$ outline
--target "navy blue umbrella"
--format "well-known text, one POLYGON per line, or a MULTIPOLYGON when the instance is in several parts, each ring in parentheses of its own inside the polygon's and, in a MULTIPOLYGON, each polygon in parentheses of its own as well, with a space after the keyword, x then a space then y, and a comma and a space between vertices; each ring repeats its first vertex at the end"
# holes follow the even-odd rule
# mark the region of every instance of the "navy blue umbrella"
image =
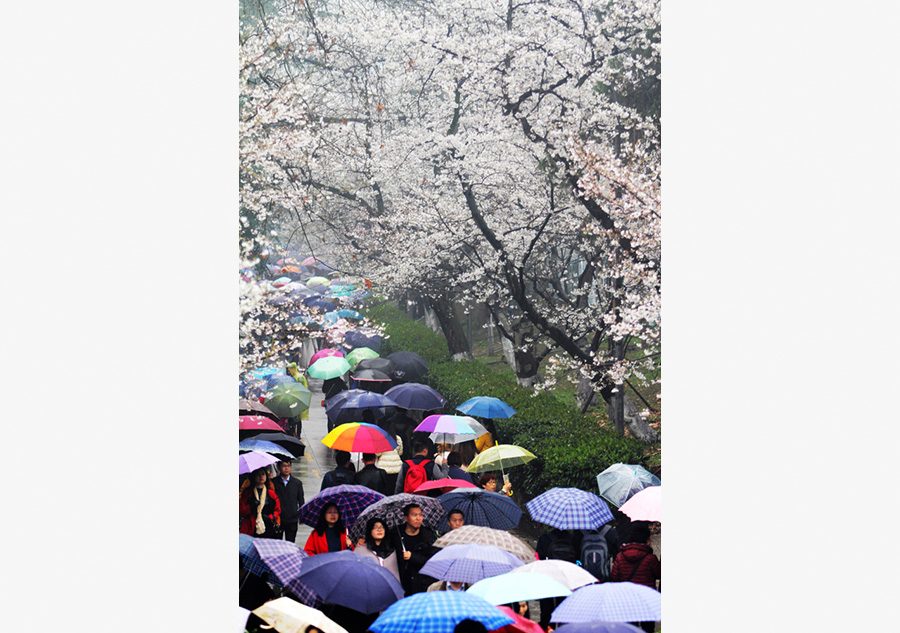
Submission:
POLYGON ((465 524, 486 527, 501 530, 508 530, 517 527, 523 513, 521 509, 508 496, 478 488, 460 488, 440 495, 438 498, 446 513, 455 509, 463 512, 465 524))
POLYGON ((362 413, 366 410, 371 410, 377 419, 386 415, 386 407, 396 407, 397 403, 387 396, 369 391, 357 389, 343 391, 326 402, 326 413, 336 425, 350 422, 363 421, 362 413))
POLYGON ((299 574, 285 586, 290 590, 295 582, 299 582, 317 595, 324 603, 337 604, 364 613, 369 614, 384 610, 404 597, 403 588, 391 572, 377 563, 374 558, 360 556, 350 551, 344 551, 319 554, 303 560, 299 574))
POLYGON ((279 384, 284 383, 293 383, 297 381, 294 378, 285 374, 270 374, 264 378, 265 384, 266 382, 267 391, 272 389, 279 384))
POLYGON ((302 303, 308 307, 320 308, 329 311, 335 310, 337 306, 334 302, 317 295, 312 295, 303 299, 302 303))
POLYGON ((426 385, 418 383, 404 383, 390 388, 384 394, 393 399, 401 408, 429 411, 441 408, 446 404, 446 399, 437 391, 426 385))
POLYGON ((375 331, 366 331, 357 329, 349 332, 344 336, 343 345, 350 348, 363 347, 368 347, 377 352, 381 349, 381 338, 375 331))

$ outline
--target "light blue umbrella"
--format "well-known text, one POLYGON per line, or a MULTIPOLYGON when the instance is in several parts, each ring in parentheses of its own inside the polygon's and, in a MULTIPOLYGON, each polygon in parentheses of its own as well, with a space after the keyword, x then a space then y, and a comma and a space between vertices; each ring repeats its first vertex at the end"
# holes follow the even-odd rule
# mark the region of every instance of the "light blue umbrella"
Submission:
POLYGON ((419 573, 441 580, 452 582, 474 583, 485 578, 506 573, 525 564, 512 554, 494 546, 470 543, 468 544, 450 545, 433 555, 421 569, 419 573))
POLYGON ((661 480, 639 465, 616 463, 597 475, 597 480, 600 496, 616 507, 620 507, 633 495, 648 487, 661 485, 661 480))
POLYGON ((293 453, 276 443, 270 441, 260 440, 253 438, 249 438, 239 442, 239 451, 260 451, 273 454, 294 457, 293 453))
POLYGON ((509 418, 517 412, 514 409, 500 399, 494 397, 481 396, 471 398, 459 406, 457 410, 469 415, 486 418, 509 418))
POLYGON ((459 622, 466 619, 478 621, 490 632, 515 621, 495 607, 482 599, 461 591, 434 591, 415 594, 397 602, 389 607, 370 625, 369 630, 375 633, 451 633, 459 622))
POLYGON ((618 622, 644 622, 661 620, 661 593, 647 586, 630 582, 607 582, 605 583, 588 585, 580 588, 567 598, 552 612, 550 621, 563 623, 570 622, 591 622, 595 621, 618 622))
POLYGON ((557 581, 547 576, 535 573, 527 574, 506 574, 486 578, 475 583, 466 592, 482 598, 491 604, 498 606, 522 601, 537 600, 554 597, 566 597, 572 594, 572 591, 557 581))

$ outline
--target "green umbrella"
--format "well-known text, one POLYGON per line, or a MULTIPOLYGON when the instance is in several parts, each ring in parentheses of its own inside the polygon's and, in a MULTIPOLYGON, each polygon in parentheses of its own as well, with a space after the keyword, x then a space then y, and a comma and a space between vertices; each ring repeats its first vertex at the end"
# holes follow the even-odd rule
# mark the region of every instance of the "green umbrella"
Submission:
POLYGON ((476 456, 469 466, 466 472, 475 473, 486 472, 498 469, 502 471, 506 468, 524 464, 537 457, 527 450, 518 446, 512 445, 499 445, 499 444, 485 450, 476 456))
POLYGON ((351 368, 355 368, 356 366, 361 360, 380 357, 378 353, 370 348, 366 347, 358 347, 349 352, 346 357, 346 361, 350 364, 351 368))
POLYGON ((311 391, 299 383, 294 382, 290 383, 286 382, 277 385, 266 393, 265 406, 281 418, 299 418, 302 413, 309 408, 312 396, 311 391))
POLYGON ((328 356, 319 359, 311 365, 309 367, 307 372, 310 377, 321 379, 327 379, 339 377, 352 369, 344 357, 328 356))

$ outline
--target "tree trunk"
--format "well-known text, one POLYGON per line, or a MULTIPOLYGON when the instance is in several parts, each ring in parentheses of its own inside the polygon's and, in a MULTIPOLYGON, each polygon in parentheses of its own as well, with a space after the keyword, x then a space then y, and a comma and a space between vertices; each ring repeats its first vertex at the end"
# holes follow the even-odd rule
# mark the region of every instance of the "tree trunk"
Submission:
POLYGON ((452 303, 445 298, 428 298, 427 302, 436 315, 448 344, 449 351, 453 360, 473 360, 463 327, 455 315, 452 303))
MULTIPOLYGON (((504 356, 508 364, 515 372, 517 383, 522 387, 533 388, 536 384, 541 382, 541 378, 538 373, 538 364, 533 352, 533 347, 523 345, 523 334, 518 330, 511 330, 515 340, 511 341, 505 336, 501 336, 501 340, 504 356)), ((506 332, 510 331, 507 324, 506 332)))
POLYGON ((614 420, 616 406, 622 406, 621 411, 623 427, 620 431, 617 426, 617 431, 623 434, 626 427, 632 436, 646 443, 656 443, 659 439, 659 435, 640 414, 640 409, 625 393, 623 384, 619 386, 616 393, 613 393, 614 385, 610 384, 600 388, 599 393, 606 404, 609 417, 614 420))
POLYGON ((426 305, 425 308, 425 317, 424 322, 430 329, 436 333, 440 333, 442 332, 440 323, 437 316, 435 312, 431 307, 426 305))

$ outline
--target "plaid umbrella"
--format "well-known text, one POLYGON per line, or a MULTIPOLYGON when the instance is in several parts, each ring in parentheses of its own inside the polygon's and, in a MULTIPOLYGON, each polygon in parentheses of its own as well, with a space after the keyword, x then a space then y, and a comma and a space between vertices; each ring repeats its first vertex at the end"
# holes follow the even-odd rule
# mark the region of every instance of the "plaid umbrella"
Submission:
POLYGON ((523 565, 523 562, 508 552, 493 546, 471 544, 451 545, 434 554, 421 569, 420 573, 443 581, 456 582, 475 583, 483 579, 503 574, 523 565))
POLYGON ((326 505, 333 503, 338 506, 345 526, 351 527, 366 507, 384 498, 382 494, 364 486, 344 484, 327 488, 317 494, 301 507, 299 513, 299 522, 312 527, 316 525, 322 510, 326 505))
POLYGON ((482 599, 463 592, 449 591, 436 591, 415 594, 392 605, 379 616, 368 629, 376 633, 451 633, 458 623, 466 619, 473 619, 483 624, 487 630, 494 630, 507 624, 513 623, 513 619, 503 613, 482 599))
POLYGON ((443 535, 435 541, 434 546, 443 547, 456 544, 476 543, 486 545, 493 545, 512 554, 527 563, 535 561, 535 552, 523 541, 505 531, 473 525, 465 525, 443 535))
POLYGON ((523 512, 508 496, 478 488, 462 488, 443 494, 438 498, 447 514, 452 510, 457 509, 463 512, 466 524, 481 526, 502 530, 514 529, 518 524, 523 512))
POLYGON ((349 534, 351 541, 355 543, 364 535, 365 525, 368 519, 376 516, 382 519, 389 530, 405 523, 405 518, 402 511, 403 507, 411 503, 416 503, 421 506, 423 513, 423 525, 436 530, 440 528, 445 515, 442 505, 437 499, 409 493, 400 493, 382 499, 364 509, 351 528, 349 534))
MULTIPOLYGON (((242 534, 240 542, 241 559, 244 567, 247 571, 256 575, 262 576, 264 580, 277 586, 287 586, 288 582, 298 573, 303 559, 310 557, 303 549, 293 543, 274 539, 250 537, 242 534)), ((303 584, 294 582, 291 589, 301 602, 310 606, 315 606, 321 602, 315 594, 303 584)))
POLYGON ((596 495, 576 488, 560 488, 556 487, 550 489, 526 503, 526 507, 534 520, 560 529, 581 529, 592 530, 614 519, 605 501, 596 495))
POLYGON ((608 622, 596 621, 598 622, 580 623, 572 623, 566 624, 553 630, 559 633, 643 633, 643 629, 628 623, 620 622, 608 622))
POLYGON ((608 582, 606 583, 588 585, 577 590, 560 604, 551 614, 550 622, 590 622, 595 621, 620 622, 661 621, 661 593, 647 586, 629 582, 608 582))

